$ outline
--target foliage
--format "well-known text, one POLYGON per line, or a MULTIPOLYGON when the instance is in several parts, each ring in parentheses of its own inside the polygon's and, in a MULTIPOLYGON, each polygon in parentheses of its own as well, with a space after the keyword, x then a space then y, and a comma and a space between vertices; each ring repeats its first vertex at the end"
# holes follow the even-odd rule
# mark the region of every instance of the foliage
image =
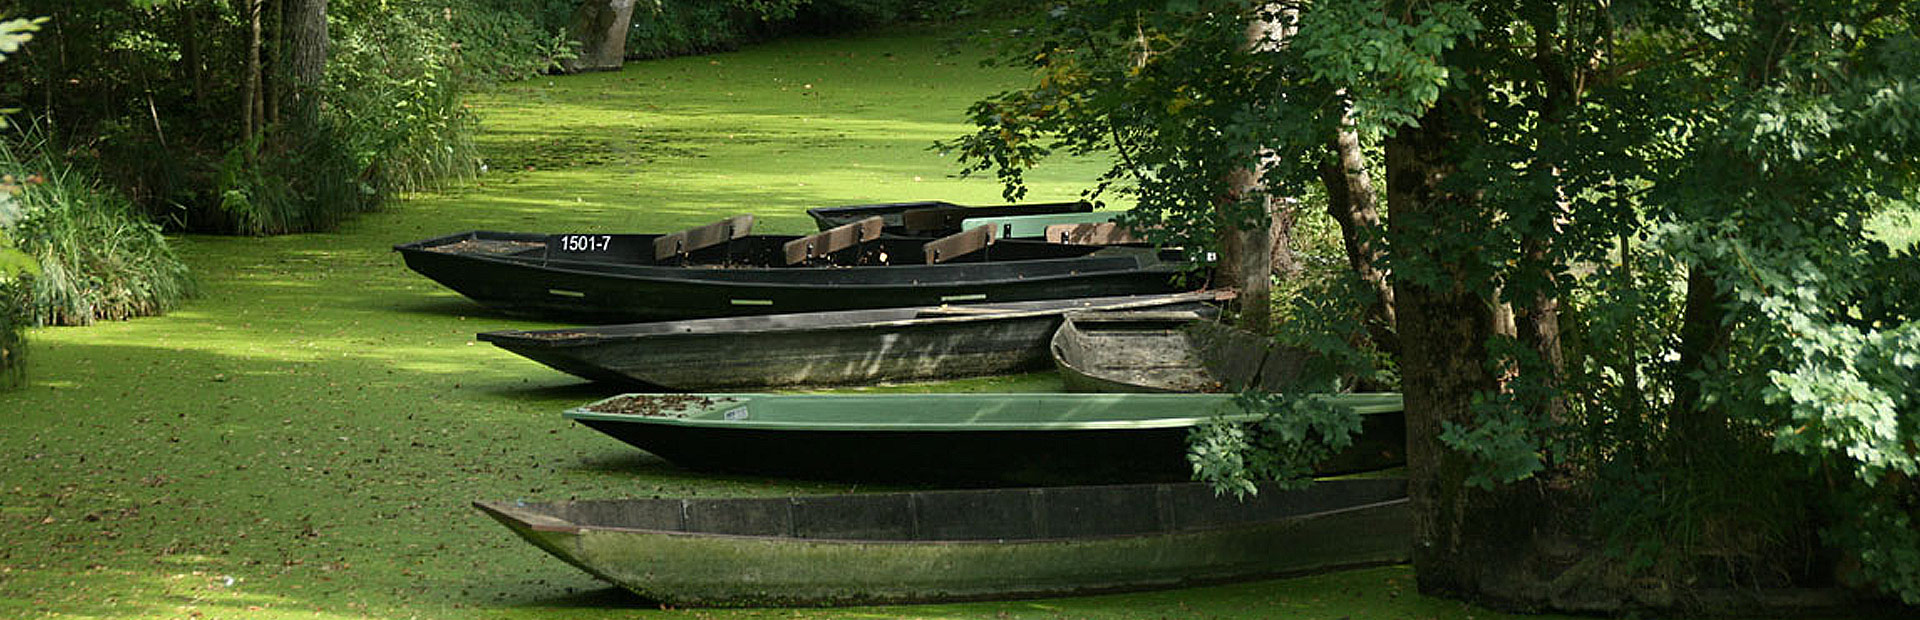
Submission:
POLYGON ((98 320, 115 320, 163 313, 178 304, 192 289, 186 266, 172 252, 158 226, 146 221, 128 201, 94 181, 93 176, 61 159, 41 133, 30 127, 17 141, 0 142, 0 173, 22 182, 14 189, 20 215, 8 231, 15 244, 37 262, 25 315, 35 325, 86 325, 98 320))
POLYGON ((453 36, 480 23, 510 24, 505 18, 490 18, 480 11, 454 12, 429 6, 380 11, 369 5, 342 4, 334 15, 346 26, 334 39, 334 57, 328 68, 328 100, 333 104, 329 115, 350 154, 361 192, 384 197, 394 192, 436 187, 442 182, 467 178, 477 172, 479 158, 471 140, 478 124, 461 100, 466 92, 488 81, 523 77, 557 62, 552 49, 522 48, 519 54, 482 50, 494 44, 463 45, 453 36))
POLYGON ((626 45, 626 54, 632 58, 656 58, 731 50, 745 43, 766 37, 766 25, 760 17, 762 13, 752 10, 754 3, 735 0, 641 0, 636 2, 626 45))
POLYGON ((264 115, 253 131, 266 137, 254 140, 243 123, 251 48, 247 3, 218 0, 20 0, 23 8, 49 13, 58 27, 42 34, 46 44, 28 48, 17 65, 0 68, 21 87, 0 97, 34 105, 58 131, 54 138, 64 150, 96 159, 99 171, 152 216, 189 229, 255 234, 325 229, 395 193, 471 176, 478 162, 470 143, 475 124, 459 99, 474 88, 543 71, 566 51, 557 29, 541 29, 533 18, 507 10, 505 1, 475 5, 439 0, 337 0, 330 3, 330 45, 321 127, 294 127, 279 116, 290 83, 287 26, 273 9, 263 17, 264 115))
MULTIPOLYGON (((381 30, 424 29, 439 37, 432 49, 451 49, 458 54, 454 69, 462 81, 481 84, 527 79, 558 67, 560 61, 573 55, 573 49, 566 39, 566 25, 562 19, 549 23, 540 17, 558 8, 570 9, 579 3, 560 0, 541 2, 514 2, 510 0, 494 0, 487 2, 444 2, 399 8, 413 16, 404 24, 385 24, 381 17, 395 10, 391 8, 353 17, 355 21, 365 20, 366 38, 379 38, 381 30)), ((362 34, 360 27, 346 29, 351 33, 362 34)))
MULTIPOLYGON (((15 246, 13 229, 25 213, 16 198, 20 179, 7 176, 0 180, 0 389, 12 387, 23 381, 25 370, 26 339, 24 331, 31 319, 29 292, 32 280, 40 271, 38 262, 15 246)), ((16 18, 0 21, 0 62, 19 49, 46 20, 16 18)), ((8 126, 5 116, 13 110, 0 110, 0 130, 8 126)))
POLYGON ((1003 183, 1008 201, 1023 197, 1025 172, 1053 154, 1114 153, 1114 163, 1084 196, 1097 201, 1110 190, 1137 202, 1128 223, 1158 226, 1148 233, 1149 240, 1198 252, 1218 247, 1216 236, 1229 226, 1247 224, 1256 214, 1257 195, 1242 196, 1237 203, 1221 205, 1232 172, 1257 167, 1259 148, 1280 143, 1273 133, 1287 127, 1272 116, 1283 104, 1275 99, 1277 78, 1246 45, 1247 21, 1261 16, 1250 3, 1153 3, 1095 1, 1059 3, 1033 28, 992 33, 1009 38, 999 62, 1030 69, 1035 75, 1034 85, 980 100, 969 110, 975 133, 936 147, 957 154, 966 174, 992 171, 1003 183))
MULTIPOLYGON (((1920 467, 1920 414, 1911 389, 1920 368, 1920 337, 1911 321, 1920 288, 1894 285, 1920 272, 1916 256, 1876 241, 1867 226, 1915 195, 1920 175, 1920 47, 1911 6, 1872 0, 1806 3, 1729 0, 1694 3, 1421 2, 1326 0, 1283 6, 1223 0, 1083 0, 1058 3, 1005 57, 1035 73, 1032 85, 982 100, 971 109, 976 132, 948 144, 970 172, 993 171, 1016 197, 1026 170, 1053 153, 1113 152, 1118 161, 1090 192, 1117 187, 1166 220, 1181 242, 1204 245, 1208 213, 1226 171, 1250 166, 1253 146, 1273 148, 1267 184, 1276 193, 1298 195, 1334 127, 1348 121, 1367 142, 1387 142, 1388 175, 1414 204, 1391 204, 1389 266, 1396 287, 1471 302, 1422 308, 1423 313, 1474 314, 1494 335, 1485 342, 1436 342, 1443 358, 1482 367, 1489 380, 1470 401, 1435 403, 1445 454, 1474 466, 1443 471, 1453 483, 1487 487, 1543 475, 1565 478, 1595 502, 1593 528, 1621 548, 1642 549, 1663 531, 1737 531, 1739 537, 1683 536, 1650 556, 1677 566, 1729 551, 1752 562, 1733 572, 1764 572, 1766 557, 1817 525, 1858 562, 1855 577, 1920 604, 1915 479, 1920 467), (1684 492, 1736 482, 1784 489, 1753 518, 1735 501, 1695 501, 1684 492), (1239 36, 1255 19, 1281 22, 1285 43, 1246 49, 1239 36)), ((1208 462, 1237 462, 1220 450, 1254 443, 1223 432, 1199 438, 1208 462)), ((1404 376, 1448 370, 1400 366, 1404 376)))
POLYGON ((1190 430, 1188 459, 1193 466, 1195 479, 1210 483, 1217 492, 1231 492, 1240 497, 1257 493, 1257 481, 1280 480, 1283 488, 1300 488, 1310 483, 1313 467, 1352 445, 1361 428, 1362 417, 1355 411, 1303 393, 1277 394, 1250 392, 1238 395, 1234 402, 1242 411, 1260 416, 1252 422, 1227 418, 1213 418, 1190 430))
MULTIPOLYGON (((1305 371, 1306 385, 1374 391, 1396 391, 1399 380, 1397 366, 1392 356, 1379 350, 1368 336, 1363 311, 1372 292, 1346 269, 1343 258, 1336 267, 1322 259, 1321 264, 1308 267, 1298 278, 1280 283, 1284 290, 1276 290, 1275 297, 1277 305, 1274 339, 1281 344, 1299 348, 1316 354, 1305 371)), ((1315 240, 1296 237, 1296 243, 1311 250, 1315 240)), ((1302 251, 1301 256, 1313 257, 1311 251, 1302 251)), ((1320 240, 1322 247, 1330 241, 1320 240)))

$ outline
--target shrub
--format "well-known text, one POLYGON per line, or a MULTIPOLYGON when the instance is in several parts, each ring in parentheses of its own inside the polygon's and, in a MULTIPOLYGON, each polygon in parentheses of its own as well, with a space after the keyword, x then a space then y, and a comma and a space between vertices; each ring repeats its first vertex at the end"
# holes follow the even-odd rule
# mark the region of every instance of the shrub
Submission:
POLYGON ((10 180, 0 186, 0 390, 16 386, 23 380, 26 344, 24 331, 31 319, 30 303, 31 277, 38 272, 38 263, 30 256, 16 248, 11 241, 13 225, 18 221, 21 211, 13 193, 17 187, 10 180))
MULTIPOLYGON (((0 141, 0 172, 17 181, 18 219, 8 231, 16 247, 37 261, 39 275, 28 280, 12 279, 10 283, 30 282, 30 300, 25 305, 26 322, 38 325, 85 325, 101 319, 112 320, 159 314, 172 308, 192 291, 187 268, 172 252, 158 226, 148 221, 128 200, 101 186, 94 177, 70 165, 56 152, 48 149, 43 132, 30 126, 15 142, 0 141)), ((8 313, 16 320, 22 312, 8 313)))

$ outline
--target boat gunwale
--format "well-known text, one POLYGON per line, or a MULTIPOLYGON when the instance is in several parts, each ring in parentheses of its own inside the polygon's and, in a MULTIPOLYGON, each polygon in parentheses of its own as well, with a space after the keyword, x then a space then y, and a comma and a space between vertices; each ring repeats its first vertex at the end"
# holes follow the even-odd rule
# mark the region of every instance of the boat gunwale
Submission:
POLYGON ((1060 315, 1077 311, 1138 308, 1185 303, 1200 303, 1226 301, 1219 290, 1166 294, 999 302, 845 310, 647 322, 534 330, 499 330, 475 334, 478 339, 498 345, 549 349, 594 346, 610 342, 677 336, 715 336, 802 333, 812 331, 833 331, 859 329, 880 329, 917 326, 939 326, 979 322, 1013 320, 1060 315), (947 308, 964 308, 980 310, 939 316, 914 316, 876 321, 865 321, 819 325, 744 326, 710 331, 669 331, 642 333, 595 333, 629 325, 693 323, 704 321, 835 315, 868 312, 903 311, 928 312, 947 308), (1060 307, 1000 311, 992 308, 998 304, 1035 304, 1044 302, 1060 302, 1060 307), (1090 299, 1128 300, 1111 305, 1080 307, 1069 305, 1090 299), (536 334, 559 334, 578 333, 579 337, 543 338, 536 334))
MULTIPOLYGON (((998 432, 1062 432, 1100 430, 1156 430, 1191 427, 1206 421, 1233 422, 1257 421, 1269 415, 1264 413, 1233 413, 1123 420, 1027 422, 985 422, 975 421, 919 422, 900 420, 881 422, 834 422, 694 417, 613 413, 591 410, 593 406, 645 393, 627 393, 602 399, 563 411, 563 418, 578 422, 607 422, 669 426, 704 429, 822 432, 957 433, 998 432)), ((1231 403, 1234 394, 1091 394, 995 393, 991 394, 939 394, 930 396, 963 397, 975 400, 1008 400, 1059 397, 1074 399, 1105 397, 1117 400, 1176 400, 1203 397, 1217 399, 1223 404, 1231 403)), ((715 399, 736 399, 744 406, 757 398, 825 397, 882 400, 906 400, 926 398, 928 394, 866 394, 855 396, 824 394, 811 395, 711 393, 675 395, 715 399)), ((1345 405, 1361 416, 1404 412, 1404 399, 1396 404, 1345 405)), ((1312 397, 1340 397, 1349 394, 1311 394, 1312 397)))
MULTIPOLYGON (((532 514, 568 524, 563 526, 538 524, 519 518, 516 514, 529 512, 499 501, 473 501, 472 505, 490 514, 505 516, 532 531, 580 535, 589 532, 597 532, 692 538, 790 543, 818 543, 838 545, 912 545, 939 546, 992 545, 998 546, 1056 544, 1070 542, 1103 542, 1188 535, 1214 534, 1233 531, 1254 530, 1304 520, 1330 517, 1350 513, 1377 510, 1410 503, 1410 497, 1401 496, 1393 499, 1312 512, 1231 524, 1132 533, 1083 536, 1054 536, 1035 538, 1003 538, 964 540, 947 539, 919 540, 836 538, 808 538, 791 536, 734 534, 579 524, 538 512, 532 514)), ((705 498, 710 499, 760 499, 741 496, 741 498, 705 498)))

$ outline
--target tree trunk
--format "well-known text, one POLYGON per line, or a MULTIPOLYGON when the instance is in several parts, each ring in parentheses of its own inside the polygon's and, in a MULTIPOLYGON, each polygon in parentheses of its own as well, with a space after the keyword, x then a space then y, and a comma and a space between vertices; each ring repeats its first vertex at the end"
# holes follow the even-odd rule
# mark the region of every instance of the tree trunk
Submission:
MULTIPOLYGON (((1255 219, 1251 226, 1229 224, 1221 236, 1222 255, 1219 270, 1225 284, 1238 290, 1239 325, 1255 333, 1266 333, 1271 325, 1271 280, 1274 246, 1271 202, 1265 195, 1254 195, 1250 198, 1264 215, 1255 219)), ((1222 201, 1223 217, 1233 218, 1232 212, 1250 195, 1262 191, 1257 177, 1264 172, 1264 166, 1259 170, 1245 169, 1237 170, 1228 177, 1229 194, 1222 201)))
POLYGON ((247 17, 250 23, 245 81, 242 98, 243 108, 243 146, 251 163, 255 149, 250 145, 264 125, 263 109, 261 105, 262 73, 262 0, 246 0, 247 17))
MULTIPOLYGON (((1531 173, 1553 180, 1549 194, 1536 198, 1539 204, 1548 205, 1544 216, 1521 234, 1522 269, 1533 271, 1547 286, 1519 302, 1515 319, 1519 338, 1539 359, 1548 376, 1537 378, 1548 384, 1550 391, 1557 394, 1566 373, 1559 325, 1561 301, 1558 295, 1558 276, 1552 264, 1552 249, 1570 210, 1557 162, 1537 159, 1531 165, 1531 173)), ((1536 31, 1533 60, 1546 93, 1538 105, 1539 120, 1534 129, 1539 144, 1557 146, 1565 144, 1566 111, 1576 106, 1582 94, 1575 84, 1582 82, 1576 74, 1581 70, 1557 48, 1558 36, 1545 36, 1561 27, 1554 11, 1538 11, 1528 19, 1536 31)), ((1555 420, 1564 419, 1567 409, 1566 398, 1555 396, 1541 405, 1544 414, 1555 420)), ((1565 150, 1556 148, 1542 148, 1549 152, 1565 150)))
MULTIPOLYGON (((1467 573, 1481 560, 1472 548, 1470 490, 1464 483, 1469 466, 1459 454, 1444 447, 1440 439, 1443 423, 1471 421, 1473 394, 1494 390, 1494 378, 1488 373, 1485 343, 1496 329, 1489 303, 1464 288, 1462 282, 1422 283, 1399 277, 1392 286, 1397 302, 1401 368, 1406 411, 1409 494, 1415 521, 1415 566, 1422 591, 1447 593, 1473 590, 1467 573)), ((1456 259, 1429 253, 1430 239, 1457 232, 1441 226, 1449 209, 1458 208, 1438 186, 1452 168, 1442 159, 1451 146, 1444 115, 1438 108, 1427 113, 1418 126, 1402 128, 1386 144, 1390 235, 1396 254, 1413 260, 1434 261, 1444 270, 1456 259)))
POLYGON ((1353 130, 1350 117, 1343 113, 1342 125, 1328 145, 1333 157, 1320 166, 1319 173, 1329 199, 1327 211, 1339 225, 1350 268, 1374 294, 1365 311, 1366 329, 1376 348, 1390 353, 1398 350, 1394 296, 1385 270, 1379 267, 1386 252, 1379 242, 1384 240, 1373 182, 1368 171, 1357 132, 1353 130))
POLYGON ((202 16, 203 8, 198 4, 190 4, 181 10, 182 23, 178 31, 182 54, 181 64, 190 78, 194 103, 202 103, 208 101, 208 84, 202 50, 202 38, 207 34, 203 31, 202 16))
POLYGON ((1395 277, 1392 284, 1398 319, 1399 355, 1407 425, 1409 495, 1415 523, 1414 563, 1421 591, 1507 607, 1559 604, 1569 593, 1553 579, 1578 557, 1581 546, 1567 542, 1579 522, 1558 513, 1547 485, 1538 478, 1481 489, 1467 483, 1474 467, 1469 455, 1447 447, 1440 438, 1445 424, 1475 425, 1475 397, 1497 391, 1501 379, 1489 366, 1488 339, 1513 327, 1494 291, 1468 277, 1466 266, 1480 260, 1471 250, 1439 240, 1469 238, 1481 234, 1494 220, 1476 192, 1449 191, 1446 186, 1460 149, 1459 124, 1477 122, 1470 93, 1445 96, 1413 126, 1401 128, 1387 143, 1388 231, 1396 263, 1438 278, 1395 277))
POLYGON ((262 72, 263 86, 262 93, 263 117, 267 126, 279 125, 281 121, 280 107, 286 91, 285 80, 289 62, 287 49, 290 38, 286 30, 286 0, 266 0, 268 8, 267 13, 271 18, 266 22, 264 38, 268 42, 266 62, 262 72))
POLYGON ((329 42, 329 34, 326 19, 328 0, 285 0, 287 17, 284 37, 288 44, 286 80, 282 95, 286 125, 295 136, 305 136, 318 128, 329 42))
POLYGON ((1726 366, 1731 334, 1723 325, 1725 297, 1718 289, 1718 284, 1703 265, 1691 265, 1688 269, 1687 285, 1680 333, 1678 369, 1675 375, 1675 392, 1670 424, 1673 445, 1683 447, 1718 446, 1725 435, 1727 420, 1724 411, 1704 403, 1702 377, 1726 366))
POLYGON ((624 61, 625 45, 635 0, 585 0, 574 13, 568 38, 581 45, 578 57, 561 61, 563 70, 569 73, 615 70, 620 69, 624 61))
MULTIPOLYGON (((1266 333, 1271 327, 1271 280, 1276 271, 1286 275, 1296 274, 1300 267, 1291 250, 1291 229, 1295 220, 1294 201, 1275 198, 1265 193, 1264 179, 1276 155, 1262 148, 1256 153, 1253 167, 1235 170, 1227 179, 1227 193, 1220 202, 1226 224, 1221 236, 1222 262, 1217 271, 1222 282, 1239 290, 1238 303, 1241 327, 1257 333, 1266 333), (1233 214, 1247 201, 1252 201, 1256 212, 1249 227, 1233 214)), ((1277 51, 1294 25, 1293 10, 1276 5, 1262 5, 1251 15, 1245 32, 1246 50, 1256 53, 1277 51)))

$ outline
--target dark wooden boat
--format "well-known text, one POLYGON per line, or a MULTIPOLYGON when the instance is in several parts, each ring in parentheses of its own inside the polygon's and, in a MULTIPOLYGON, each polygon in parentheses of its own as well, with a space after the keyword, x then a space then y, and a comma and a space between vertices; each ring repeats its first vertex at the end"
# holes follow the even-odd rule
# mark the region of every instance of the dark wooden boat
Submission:
POLYGON ((651 391, 702 391, 804 386, 861 385, 883 382, 944 379, 1032 371, 1048 367, 1048 344, 1064 313, 1094 309, 1179 308, 1211 315, 1207 303, 1231 296, 1218 292, 1172 294, 861 310, 719 318, 532 331, 497 331, 478 334, 479 339, 559 370, 591 380, 617 383, 651 391))
POLYGON ((1161 293, 1179 290, 1171 277, 1187 266, 1176 253, 1142 248, 1103 248, 1016 241, 994 242, 984 234, 934 240, 882 237, 875 235, 836 236, 831 231, 809 236, 745 235, 715 241, 694 235, 554 235, 488 232, 467 232, 395 246, 410 268, 484 305, 509 314, 608 323, 985 302, 1002 302, 1161 293))
POLYGON ((1327 480, 1293 492, 1268 486, 1243 502, 1197 483, 939 491, 759 498, 672 498, 554 502, 475 502, 475 506, 536 546, 595 576, 657 602, 678 606, 778 606, 900 603, 1040 597, 1176 587, 1293 575, 1408 561, 1412 547, 1412 522, 1403 479, 1327 480))
MULTIPOLYGON (((1188 430, 1211 419, 1252 420, 1259 417, 1240 410, 1230 395, 1217 394, 631 394, 610 398, 567 411, 564 416, 681 466, 698 469, 834 479, 978 482, 997 481, 1031 484, 1186 480, 1192 471, 1186 458, 1188 430)), ((1318 394, 1313 397, 1360 412, 1364 429, 1352 448, 1321 467, 1322 473, 1378 469, 1404 463, 1405 433, 1400 394, 1318 394)))
POLYGON ((1191 312, 1130 311, 1070 313, 1053 336, 1049 350, 1055 366, 1069 390, 1083 392, 1238 392, 1252 387, 1273 393, 1297 389, 1314 355, 1307 351, 1273 344, 1256 335, 1219 324, 1191 312))
POLYGON ((962 224, 966 219, 1011 216, 1092 212, 1094 205, 1088 202, 1067 202, 980 206, 966 206, 940 201, 921 201, 848 206, 811 208, 807 210, 821 231, 863 220, 870 217, 881 217, 884 223, 883 232, 897 236, 938 237, 957 233, 964 229, 962 224))

